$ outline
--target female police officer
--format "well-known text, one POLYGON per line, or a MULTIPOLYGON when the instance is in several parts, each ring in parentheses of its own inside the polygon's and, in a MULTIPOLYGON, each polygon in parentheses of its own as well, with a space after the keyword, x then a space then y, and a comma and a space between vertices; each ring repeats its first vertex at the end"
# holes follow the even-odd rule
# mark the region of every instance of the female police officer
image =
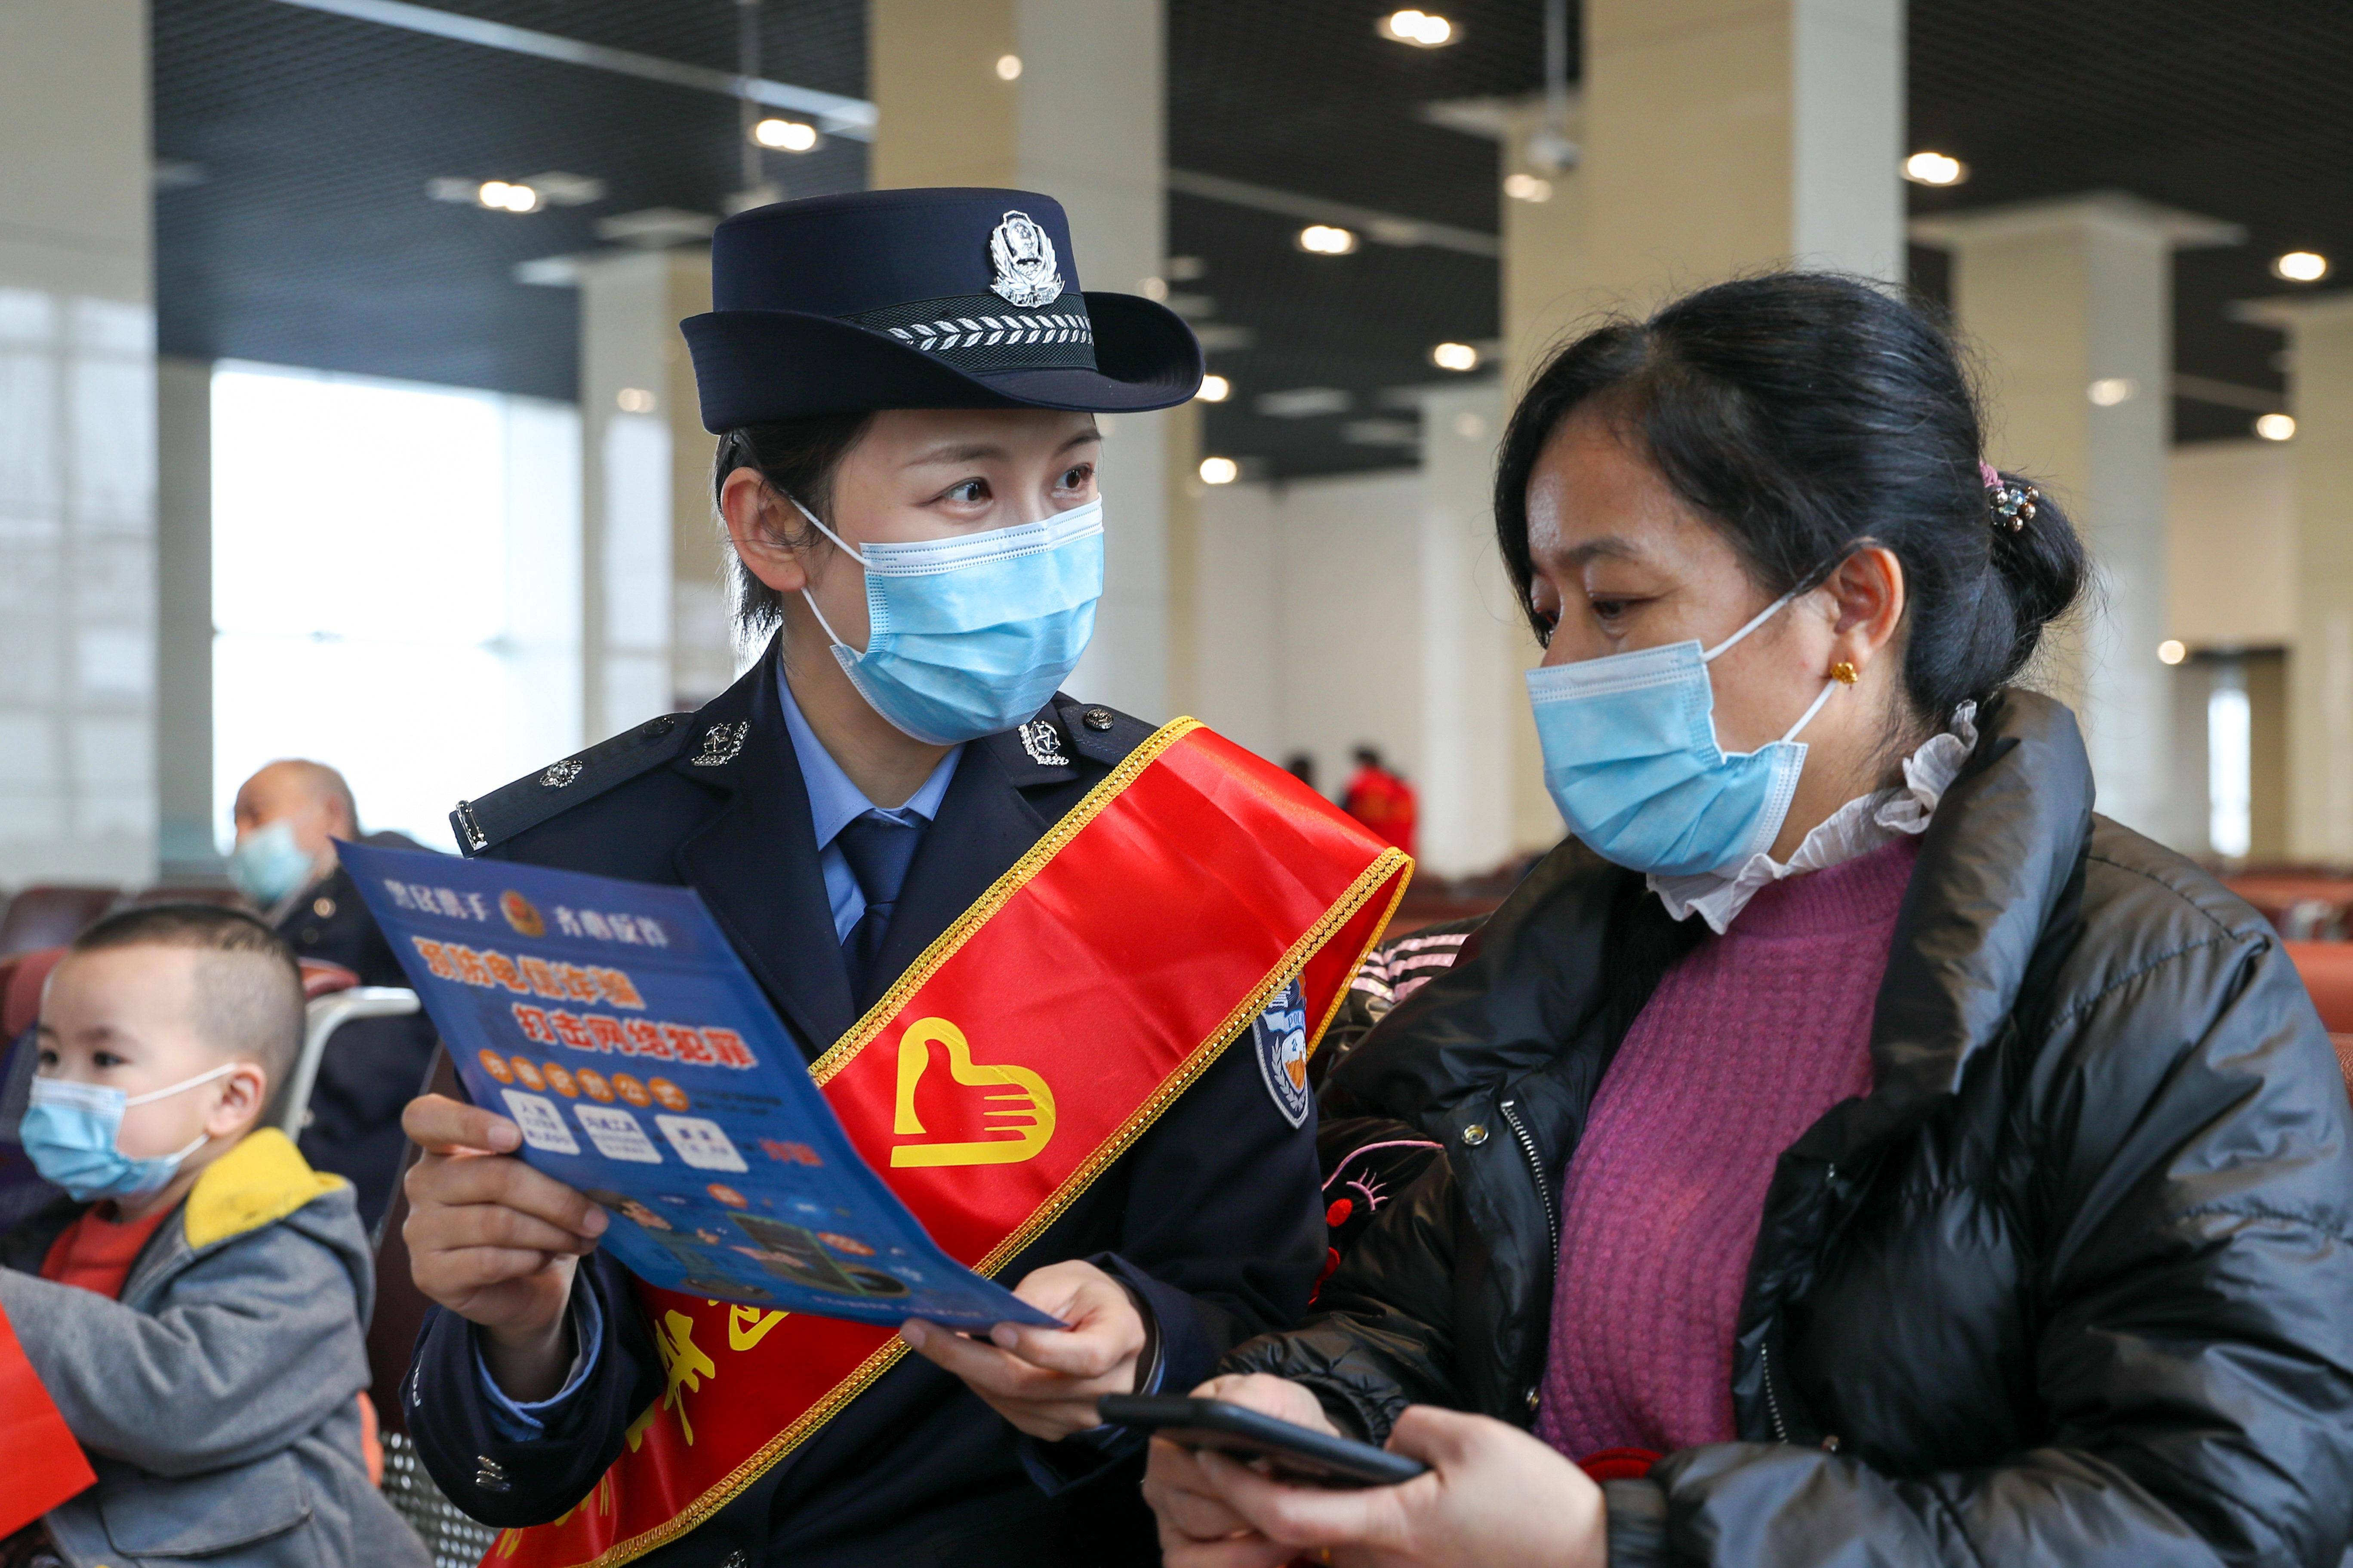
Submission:
MULTIPOLYGON (((930 189, 820 198, 754 210, 722 224, 713 242, 715 312, 687 321, 706 426, 721 433, 717 497, 736 555, 742 623, 776 632, 769 652, 727 692, 691 717, 664 717, 457 809, 467 851, 698 889, 812 1059, 842 1037, 892 981, 1149 733, 1146 725, 1056 692, 1088 642, 1103 577, 1094 412, 1162 408, 1192 395, 1200 353, 1179 320, 1145 299, 1078 290, 1065 219, 1050 197, 1012 191, 930 189)), ((1094 1429, 1097 1394, 1194 1384, 1224 1350, 1302 1311, 1324 1250, 1309 1109, 1245 1049, 1228 1051, 1001 1271, 1071 1332, 999 1327, 993 1342, 909 1324, 910 1354, 846 1394, 811 1436, 770 1442, 705 1484, 663 1474, 638 1485, 674 1490, 667 1523, 591 1555, 693 1563, 1049 1563, 1152 1556, 1148 1519, 1134 1503, 1135 1446, 1094 1429)), ((513 1125, 476 1108, 429 1096, 410 1107, 407 1129, 427 1152, 410 1175, 406 1237, 417 1285, 438 1302, 403 1397, 411 1433, 442 1489, 475 1517, 517 1527, 612 1508, 600 1479, 636 1450, 674 1363, 702 1351, 647 1321, 621 1269, 595 1248, 607 1212, 516 1160, 513 1125)), ((735 1373, 716 1373, 714 1396, 757 1405, 769 1394, 735 1373)), ((525 1561, 573 1561, 527 1531, 501 1543, 525 1561)), ((744 1341, 773 1324, 744 1309, 744 1341)))

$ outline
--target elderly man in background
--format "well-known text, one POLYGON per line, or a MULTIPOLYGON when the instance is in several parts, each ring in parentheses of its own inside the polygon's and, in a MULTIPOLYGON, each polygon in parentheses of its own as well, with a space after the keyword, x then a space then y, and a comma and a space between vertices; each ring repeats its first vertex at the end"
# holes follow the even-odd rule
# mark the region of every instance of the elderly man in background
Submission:
MULTIPOLYGON (((398 833, 362 834, 351 789, 337 770, 313 761, 283 759, 262 767, 239 788, 233 808, 237 841, 228 861, 229 876, 301 959, 340 965, 355 973, 363 985, 406 986, 409 982, 335 856, 334 839, 417 850, 424 847, 398 833)), ((299 1146, 313 1168, 344 1175, 356 1188, 362 1222, 373 1229, 386 1205, 405 1141, 399 1123, 402 1108, 419 1089, 438 1037, 423 1015, 355 1020, 337 1030, 321 1064, 299 1146)))

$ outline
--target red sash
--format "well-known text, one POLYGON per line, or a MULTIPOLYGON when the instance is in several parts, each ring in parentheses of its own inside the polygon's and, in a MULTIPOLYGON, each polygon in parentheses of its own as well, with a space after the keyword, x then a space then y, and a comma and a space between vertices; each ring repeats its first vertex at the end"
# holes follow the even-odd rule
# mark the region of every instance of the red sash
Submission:
POLYGON ((0 1490, 0 1537, 5 1537, 93 1484, 96 1478, 61 1415, 26 1355, 5 1310, 0 1310, 0 1471, 8 1479, 0 1490))
MULTIPOLYGON (((1142 744, 927 949, 860 1022, 810 1069, 857 1148, 953 1258, 994 1276, 1071 1205, 1295 978, 1303 983, 1311 1051, 1404 891, 1411 863, 1286 773, 1187 720, 1176 721, 1142 744)), ((625 1452, 580 1504, 553 1524, 502 1532, 484 1560, 491 1568, 611 1568, 690 1531, 801 1444, 897 1361, 905 1348, 892 1329, 683 1297, 637 1284, 665 1367, 665 1394, 631 1426, 625 1452)), ((1304 1054, 1277 1066, 1305 1093, 1304 1054)))

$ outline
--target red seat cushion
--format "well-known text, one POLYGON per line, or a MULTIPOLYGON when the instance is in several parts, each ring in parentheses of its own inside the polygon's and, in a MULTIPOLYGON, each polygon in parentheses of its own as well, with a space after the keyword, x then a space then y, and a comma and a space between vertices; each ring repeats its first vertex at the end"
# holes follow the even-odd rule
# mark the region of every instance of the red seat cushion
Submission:
POLYGON ((4 1047, 37 1022, 44 983, 67 951, 62 947, 49 947, 0 957, 0 1047, 4 1047))

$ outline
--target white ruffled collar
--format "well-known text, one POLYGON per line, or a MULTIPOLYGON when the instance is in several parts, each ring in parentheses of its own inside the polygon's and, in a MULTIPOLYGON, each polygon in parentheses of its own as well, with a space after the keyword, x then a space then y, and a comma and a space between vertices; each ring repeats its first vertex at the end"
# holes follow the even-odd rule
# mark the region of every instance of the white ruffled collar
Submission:
POLYGON ((1651 875, 1646 879, 1672 918, 1680 921, 1696 913, 1720 936, 1754 896, 1765 887, 1791 875, 1827 868, 1868 853, 1904 835, 1923 834, 1941 798, 1977 742, 1975 702, 1965 702, 1954 713, 1950 727, 1924 744, 1902 763, 1905 784, 1851 799, 1810 831, 1786 864, 1761 851, 1734 870, 1672 876, 1651 875))

